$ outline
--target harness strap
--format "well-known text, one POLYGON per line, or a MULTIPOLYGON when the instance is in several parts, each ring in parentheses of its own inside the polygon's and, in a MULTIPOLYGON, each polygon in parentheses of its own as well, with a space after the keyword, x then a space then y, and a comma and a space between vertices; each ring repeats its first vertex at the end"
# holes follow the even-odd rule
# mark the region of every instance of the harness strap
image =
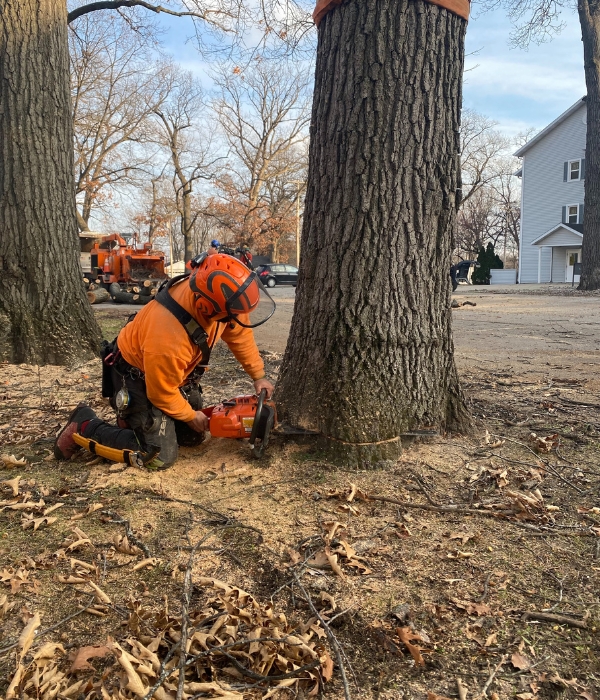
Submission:
POLYGON ((208 335, 203 327, 177 302, 173 299, 168 290, 177 283, 188 278, 190 273, 187 273, 173 278, 165 285, 159 291, 154 298, 158 302, 168 310, 181 324, 188 334, 192 342, 201 350, 202 354, 201 364, 205 366, 208 365, 211 349, 208 343, 208 335))

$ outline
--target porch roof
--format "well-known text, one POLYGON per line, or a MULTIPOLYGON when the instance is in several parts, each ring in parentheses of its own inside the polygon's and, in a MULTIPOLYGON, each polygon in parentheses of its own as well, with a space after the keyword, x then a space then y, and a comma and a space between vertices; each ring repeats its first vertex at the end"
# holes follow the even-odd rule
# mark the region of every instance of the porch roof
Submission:
POLYGON ((551 229, 543 234, 532 242, 531 245, 541 246, 564 247, 581 247, 583 236, 583 227, 579 224, 566 224, 562 223, 555 226, 551 229))

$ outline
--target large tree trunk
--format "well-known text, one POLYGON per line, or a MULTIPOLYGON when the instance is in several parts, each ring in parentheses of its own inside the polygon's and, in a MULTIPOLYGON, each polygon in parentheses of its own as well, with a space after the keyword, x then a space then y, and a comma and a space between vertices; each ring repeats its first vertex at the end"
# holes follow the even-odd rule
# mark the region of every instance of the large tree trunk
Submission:
POLYGON ((600 5, 595 2, 591 3, 587 0, 579 0, 578 5, 584 52, 584 64, 587 92, 587 118, 586 155, 584 234, 582 252, 583 266, 579 289, 592 290, 600 288, 600 67, 600 5))
POLYGON ((426 428, 466 428, 468 423, 454 363, 450 305, 450 261, 459 182, 459 130, 465 20, 437 6, 414 0, 350 0, 326 14, 319 29, 308 182, 302 240, 302 256, 294 316, 276 395, 285 422, 322 433, 331 450, 356 463, 392 458, 398 454, 401 433, 426 428))
POLYGON ((62 0, 3 0, 0 15, 0 359, 16 362, 65 364, 77 359, 90 358, 99 346, 100 331, 85 295, 79 258, 73 171, 73 145, 70 100, 66 1, 62 0))

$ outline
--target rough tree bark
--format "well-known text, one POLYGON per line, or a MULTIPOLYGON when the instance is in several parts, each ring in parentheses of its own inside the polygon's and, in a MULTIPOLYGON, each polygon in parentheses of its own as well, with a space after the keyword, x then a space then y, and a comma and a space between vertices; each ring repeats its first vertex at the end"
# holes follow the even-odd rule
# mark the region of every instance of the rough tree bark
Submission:
POLYGON ((308 181, 295 312, 276 394, 283 419, 296 426, 319 431, 332 452, 356 464, 397 457, 402 433, 422 428, 465 429, 469 419, 461 395, 453 354, 450 303, 451 282, 449 272, 460 173, 458 152, 465 21, 445 9, 417 0, 348 0, 325 15, 319 28, 308 181))
POLYGON ((595 126, 600 124, 600 6, 596 1, 579 0, 578 9, 582 31, 584 55, 584 65, 587 93, 586 177, 585 182, 585 206, 584 235, 582 249, 583 266, 579 289, 590 290, 600 289, 600 134, 595 126))
POLYGON ((73 180, 73 158, 67 39, 67 13, 65 0, 3 0, 0 16, 0 359, 16 362, 64 364, 92 356, 98 347, 100 331, 84 292, 80 266, 73 180))

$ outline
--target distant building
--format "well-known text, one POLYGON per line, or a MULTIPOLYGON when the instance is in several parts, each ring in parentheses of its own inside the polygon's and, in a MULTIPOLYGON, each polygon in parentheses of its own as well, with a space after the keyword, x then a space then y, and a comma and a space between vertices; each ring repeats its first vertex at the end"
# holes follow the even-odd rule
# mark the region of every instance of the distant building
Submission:
POLYGON ((519 283, 579 282, 576 264, 582 261, 581 255, 583 235, 584 207, 585 155, 587 122, 586 97, 579 100, 516 152, 515 156, 522 157, 522 185, 519 283))

